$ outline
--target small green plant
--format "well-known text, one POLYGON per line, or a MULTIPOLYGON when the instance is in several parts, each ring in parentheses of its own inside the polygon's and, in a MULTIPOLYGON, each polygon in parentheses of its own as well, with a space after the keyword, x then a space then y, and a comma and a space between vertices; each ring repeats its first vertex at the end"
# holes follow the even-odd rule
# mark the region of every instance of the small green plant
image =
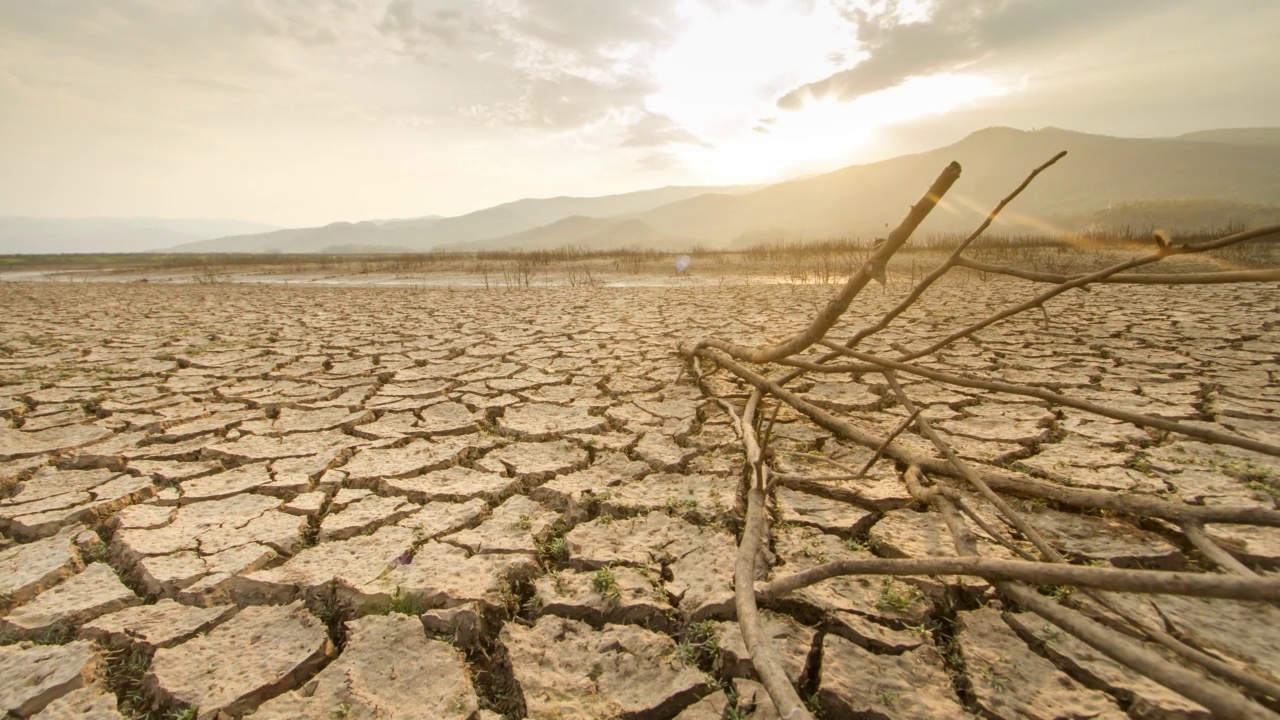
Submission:
POLYGON ((175 708, 170 710, 163 716, 164 720, 195 720, 198 716, 198 708, 185 708, 179 709, 175 708))
POLYGON ((398 585, 392 596, 388 610, 389 613, 399 613, 411 616, 417 616, 421 614, 423 610, 419 598, 415 595, 403 592, 398 585))
POLYGON ((815 718, 823 718, 824 716, 819 697, 816 691, 813 694, 807 695, 804 699, 806 707, 815 718))
POLYGON ((543 607, 543 600, 536 594, 531 596, 525 601, 521 607, 521 613, 526 616, 531 617, 536 617, 541 611, 543 607))
POLYGON ((705 620, 690 624, 685 629, 675 649, 675 658, 686 665, 696 666, 702 663, 711 664, 718 658, 720 650, 719 643, 719 635, 715 621, 705 620))
POLYGON ((872 550, 870 543, 864 539, 859 539, 851 537, 845 541, 845 546, 850 550, 857 552, 871 552, 872 550))
POLYGON ((1280 489, 1266 482, 1259 480, 1247 481, 1246 485, 1260 497, 1275 500, 1280 500, 1280 489))
POLYGON ((607 566, 599 569, 593 574, 591 582, 592 589, 609 601, 617 601, 620 597, 620 590, 618 586, 616 576, 611 568, 607 566))
POLYGON ((350 717, 352 710, 350 703, 344 702, 335 707, 330 716, 336 720, 345 720, 350 717))
POLYGON ((877 607, 882 610, 891 610, 902 612, 908 610, 920 594, 918 588, 908 585, 906 590, 899 590, 893 578, 887 577, 883 580, 880 594, 877 601, 877 607))
POLYGON ((673 497, 667 497, 665 503, 667 513, 673 515, 680 515, 686 513, 696 512, 698 508, 698 501, 692 498, 680 499, 673 497))
POLYGON ((1006 690, 1007 684, 1007 678, 993 670, 989 669, 984 672, 984 675, 996 693, 1002 693, 1006 690))
POLYGON ((87 565, 96 562, 105 562, 109 554, 109 546, 105 543, 99 542, 81 550, 83 560, 87 565))
POLYGON ((562 536, 550 537, 538 543, 539 552, 546 562, 550 564, 562 562, 568 559, 569 553, 566 542, 562 536))
POLYGON ((1073 586, 1063 585, 1051 585, 1047 586, 1039 586, 1042 593, 1060 602, 1065 600, 1071 596, 1074 590, 1073 586))
POLYGON ((889 708, 892 708, 900 697, 901 693, 893 690, 882 688, 877 693, 879 699, 882 705, 889 708))
POLYGON ((532 518, 527 514, 521 514, 513 524, 513 527, 527 531, 532 529, 532 518))

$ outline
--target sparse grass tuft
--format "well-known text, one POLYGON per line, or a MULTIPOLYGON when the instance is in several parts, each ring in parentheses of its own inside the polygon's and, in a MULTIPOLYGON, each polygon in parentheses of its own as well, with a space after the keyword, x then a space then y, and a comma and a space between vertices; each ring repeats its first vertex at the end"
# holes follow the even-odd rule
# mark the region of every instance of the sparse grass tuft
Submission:
POLYGON ((388 608, 389 613, 393 612, 416 617, 420 615, 423 611, 420 599, 415 595, 403 592, 401 588, 397 586, 388 608))
POLYGON ((608 601, 617 601, 620 597, 620 590, 617 584, 617 579, 611 567, 606 566, 599 569, 592 575, 591 585, 593 590, 601 595, 608 601))
POLYGON ((909 609, 921 593, 915 586, 907 585, 905 590, 898 589, 896 581, 889 576, 883 579, 881 591, 877 601, 877 607, 882 610, 892 610, 900 612, 904 612, 909 609))
POLYGON ((686 665, 711 667, 718 658, 720 651, 718 630, 715 622, 710 619, 690 624, 685 629, 675 649, 675 658, 686 665))

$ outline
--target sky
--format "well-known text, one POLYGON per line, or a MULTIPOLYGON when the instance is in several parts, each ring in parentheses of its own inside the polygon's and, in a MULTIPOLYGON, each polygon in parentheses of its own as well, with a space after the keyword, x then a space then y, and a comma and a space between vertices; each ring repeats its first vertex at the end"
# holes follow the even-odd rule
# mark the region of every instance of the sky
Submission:
POLYGON ((523 197, 595 196, 662 186, 766 183, 947 145, 986 126, 1053 127, 1129 137, 1167 136, 1200 129, 1280 125, 1280 53, 1273 50, 1280 6, 1275 0, 97 0, 0 0, 0 215, 224 217, 298 227, 339 221, 460 214, 523 197))

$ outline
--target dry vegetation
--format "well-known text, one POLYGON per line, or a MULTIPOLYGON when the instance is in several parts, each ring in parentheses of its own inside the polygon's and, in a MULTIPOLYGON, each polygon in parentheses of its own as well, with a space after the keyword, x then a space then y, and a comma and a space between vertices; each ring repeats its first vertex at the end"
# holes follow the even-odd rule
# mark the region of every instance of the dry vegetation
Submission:
MULTIPOLYGON (((913 250, 909 222, 878 247, 842 241, 692 254, 692 269, 677 276, 673 256, 653 253, 137 259, 87 277, 148 282, 0 282, 0 710, 24 717, 166 717, 343 718, 396 709, 404 716, 465 718, 1042 717, 1047 708, 1076 718, 1273 717, 1280 708, 1280 393, 1280 301, 1268 243, 1235 236, 1064 243, 1022 238, 930 238, 913 250), (341 286, 284 282, 328 278, 341 286)), ((953 178, 946 175, 912 215, 918 221, 953 178)))

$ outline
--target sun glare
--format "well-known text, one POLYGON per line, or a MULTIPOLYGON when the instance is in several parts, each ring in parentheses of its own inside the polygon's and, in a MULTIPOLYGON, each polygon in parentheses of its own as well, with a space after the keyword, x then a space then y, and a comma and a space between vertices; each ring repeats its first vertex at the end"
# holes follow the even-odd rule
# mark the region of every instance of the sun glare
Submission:
POLYGON ((711 182, 750 182, 774 180, 788 173, 824 170, 856 159, 856 150, 871 141, 881 126, 947 111, 982 98, 1004 93, 1006 89, 990 78, 969 74, 940 74, 912 78, 894 87, 845 102, 830 97, 810 99, 799 110, 781 110, 776 103, 782 94, 801 85, 823 79, 866 58, 849 26, 828 2, 816 2, 806 11, 794 2, 736 4, 716 12, 702 5, 686 7, 686 28, 675 44, 655 60, 652 70, 660 88, 645 100, 648 110, 664 114, 704 139, 715 139, 707 146, 689 145, 677 151, 681 160, 692 170, 711 182))

